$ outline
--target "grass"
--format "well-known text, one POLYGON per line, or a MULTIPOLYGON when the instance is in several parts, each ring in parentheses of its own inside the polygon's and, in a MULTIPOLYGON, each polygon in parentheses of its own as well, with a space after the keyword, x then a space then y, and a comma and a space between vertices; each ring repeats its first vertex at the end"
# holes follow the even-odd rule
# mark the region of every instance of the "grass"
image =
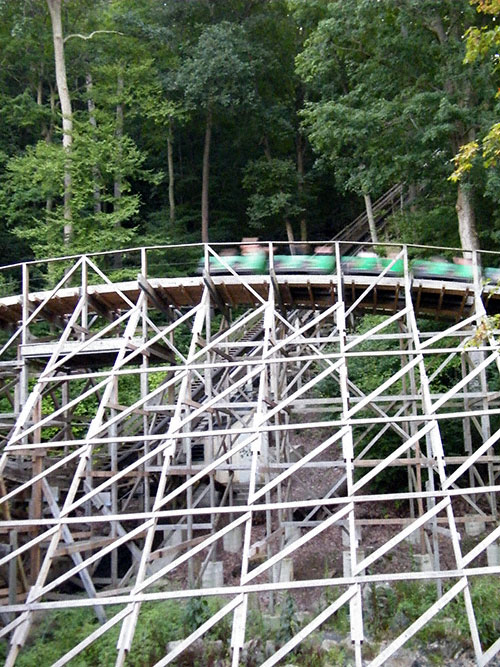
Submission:
MULTIPOLYGON (((223 606, 225 600, 213 598, 194 598, 187 603, 170 600, 142 605, 132 646, 126 662, 128 667, 149 667, 165 654, 167 643, 186 637, 223 606)), ((366 633, 375 651, 378 642, 391 640, 418 618, 436 601, 436 585, 414 581, 400 581, 391 586, 372 586, 365 595, 364 618, 366 633)), ((21 652, 15 667, 45 667, 53 663, 99 627, 92 610, 85 608, 57 611, 47 615, 34 626, 28 643, 21 652)), ((470 635, 463 594, 459 594, 412 638, 408 647, 423 651, 428 645, 448 646, 455 650, 470 648, 470 635)), ((312 667, 349 664, 349 649, 343 643, 332 647, 326 652, 320 649, 324 631, 333 631, 344 638, 350 634, 349 605, 343 605, 317 632, 302 642, 290 656, 289 663, 312 667)), ((484 650, 500 636, 500 578, 491 576, 471 580, 470 590, 480 637, 484 650)), ((266 641, 271 640, 277 648, 291 638, 302 624, 295 621, 296 610, 291 596, 285 596, 281 604, 279 623, 275 628, 268 627, 260 610, 253 609, 249 612, 246 640, 251 641, 257 650, 264 650, 266 641)), ((72 667, 104 667, 115 662, 120 622, 71 661, 72 667)), ((228 649, 231 632, 232 614, 222 619, 203 637, 203 641, 223 640, 224 659, 229 660, 228 649)), ((213 663, 205 644, 203 656, 191 651, 189 665, 208 665, 213 663)), ((339 593, 329 589, 325 595, 323 606, 332 602, 339 593)), ((433 664, 442 664, 443 658, 439 652, 432 650, 433 664)), ((0 645, 0 661, 5 658, 6 644, 0 645)), ((177 666, 189 664, 179 660, 177 666)))

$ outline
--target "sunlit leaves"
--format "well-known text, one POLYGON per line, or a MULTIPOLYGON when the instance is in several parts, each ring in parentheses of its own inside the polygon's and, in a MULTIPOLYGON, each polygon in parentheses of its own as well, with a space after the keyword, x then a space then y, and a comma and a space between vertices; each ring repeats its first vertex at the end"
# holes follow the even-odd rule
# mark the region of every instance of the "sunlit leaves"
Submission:
POLYGON ((489 14, 494 14, 492 15, 500 14, 500 0, 471 0, 471 4, 477 5, 477 10, 484 13, 489 14))
POLYGON ((479 149, 479 145, 477 141, 473 141, 461 146, 458 154, 454 158, 454 163, 455 169, 449 178, 451 181, 456 182, 462 179, 472 168, 474 158, 477 156, 479 149))

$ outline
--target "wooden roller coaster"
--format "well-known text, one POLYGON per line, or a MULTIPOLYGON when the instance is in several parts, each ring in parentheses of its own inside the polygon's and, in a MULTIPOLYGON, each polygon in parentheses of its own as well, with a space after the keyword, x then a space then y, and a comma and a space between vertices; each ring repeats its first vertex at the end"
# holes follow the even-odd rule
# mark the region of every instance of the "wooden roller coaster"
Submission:
POLYGON ((315 275, 286 274, 274 270, 279 244, 262 244, 268 260, 265 274, 243 275, 229 265, 220 245, 144 248, 12 265, 1 271, 0 326, 0 426, 3 442, 0 464, 0 634, 8 644, 6 665, 14 665, 27 649, 35 627, 56 610, 87 607, 96 615, 86 637, 54 661, 57 666, 69 663, 108 633, 117 632, 115 665, 124 665, 138 637, 136 630, 147 605, 217 599, 217 605, 180 639, 165 646, 157 666, 175 663, 222 622, 231 626, 223 664, 247 665, 249 609, 257 608, 271 615, 287 594, 310 612, 298 614, 296 631, 261 660, 266 667, 280 662, 344 608, 347 614, 354 664, 382 665, 452 601, 462 603, 477 664, 485 665, 500 651, 500 637, 488 646, 481 635, 472 589, 476 581, 500 575, 498 510, 500 413, 499 356, 494 315, 500 311, 498 286, 483 281, 481 266, 497 265, 500 255, 473 252, 472 282, 414 276, 409 269, 411 258, 430 249, 392 245, 385 267, 376 275, 349 275, 342 269, 342 242, 331 243, 335 272, 315 275), (365 651, 371 589, 410 580, 433 583, 436 595, 425 611, 381 647, 365 651), (228 270, 211 274, 211 257, 228 270), (402 266, 401 276, 389 273, 394 261, 402 266), (201 275, 196 272, 200 256, 204 257, 201 275))

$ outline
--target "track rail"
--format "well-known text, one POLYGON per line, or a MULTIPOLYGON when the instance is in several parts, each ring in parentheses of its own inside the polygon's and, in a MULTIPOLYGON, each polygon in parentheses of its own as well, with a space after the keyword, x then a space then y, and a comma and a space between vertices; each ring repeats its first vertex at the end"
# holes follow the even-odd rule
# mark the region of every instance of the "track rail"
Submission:
MULTIPOLYGON (((258 303, 257 295, 267 300, 272 279, 278 292, 278 298, 286 308, 326 308, 339 299, 337 275, 269 275, 229 275, 212 277, 217 296, 216 306, 222 304, 227 307, 246 306, 258 303)), ((113 313, 127 307, 129 300, 135 301, 145 286, 152 306, 165 303, 174 308, 186 308, 198 302, 205 286, 204 278, 188 276, 177 278, 154 278, 112 283, 87 285, 90 311, 113 313)), ((473 294, 479 290, 487 312, 494 314, 500 311, 500 292, 496 286, 480 283, 476 288, 469 283, 446 280, 424 279, 414 279, 410 273, 408 277, 416 315, 432 315, 438 318, 458 320, 470 312, 473 302, 473 294)), ((406 277, 392 277, 353 275, 344 275, 342 279, 343 299, 349 306, 366 290, 366 295, 359 304, 361 308, 382 312, 394 312, 401 307, 401 297, 406 277)), ((29 309, 33 311, 40 307, 39 317, 49 321, 69 316, 78 302, 82 290, 82 286, 60 287, 56 292, 49 290, 27 292, 26 298, 29 309)), ((22 320, 23 296, 19 294, 0 298, 0 327, 9 328, 16 325, 22 320)))

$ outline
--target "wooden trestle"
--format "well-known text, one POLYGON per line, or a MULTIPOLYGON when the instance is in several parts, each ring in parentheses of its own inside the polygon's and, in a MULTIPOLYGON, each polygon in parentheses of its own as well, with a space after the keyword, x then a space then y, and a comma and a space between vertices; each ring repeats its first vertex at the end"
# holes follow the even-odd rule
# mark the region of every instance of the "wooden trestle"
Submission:
MULTIPOLYGON (((340 268, 341 244, 334 243, 338 269, 333 276, 276 275, 273 270, 273 244, 268 244, 270 271, 265 275, 239 275, 229 269, 226 276, 154 277, 148 274, 148 258, 173 248, 138 249, 137 279, 121 283, 110 279, 99 254, 8 268, 19 273, 20 295, 1 297, 0 428, 4 441, 0 462, 0 635, 10 642, 6 665, 14 665, 40 615, 64 608, 91 607, 99 622, 87 637, 53 664, 63 666, 114 626, 120 626, 115 665, 124 665, 145 603, 218 596, 221 608, 178 643, 167 647, 157 666, 169 664, 224 618, 231 618, 230 664, 243 664, 249 605, 271 608, 285 593, 315 591, 315 607, 294 636, 261 663, 267 667, 276 664, 345 605, 348 612, 355 664, 381 665, 452 600, 462 599, 477 663, 483 666, 500 650, 500 638, 488 648, 481 640, 470 590, 476 578, 500 575, 500 559, 494 561, 498 537, 499 440, 498 344, 484 317, 499 310, 498 290, 482 284, 478 267, 472 284, 411 278, 405 245, 393 253, 405 266, 405 276, 344 276, 340 268), (422 616, 379 652, 371 646, 369 664, 364 653, 368 596, 362 593, 372 586, 410 579, 436 582, 436 598, 422 616), (353 379, 352 367, 374 357, 390 360, 390 371, 363 390, 353 379), (399 473, 408 490, 377 492, 377 482, 390 468, 399 473), (320 558, 337 566, 317 571, 301 565, 301 550, 316 550, 320 558), (363 313, 383 314, 360 334, 356 324, 363 313), (452 420, 461 427, 460 441, 448 441, 446 426, 452 420), (439 380, 452 368, 461 373, 452 388, 439 380), (365 545, 362 536, 374 526, 384 529, 365 545), (34 276, 44 275, 44 290, 33 289, 34 276), (472 525, 477 539, 462 540, 472 525), (412 553, 427 566, 416 569, 412 553), (421 317, 436 321, 421 329, 421 317), (285 576, 294 566, 298 577, 285 576), (339 565, 344 550, 345 570, 339 565)), ((221 257, 217 245, 200 247, 198 255, 221 257)))

